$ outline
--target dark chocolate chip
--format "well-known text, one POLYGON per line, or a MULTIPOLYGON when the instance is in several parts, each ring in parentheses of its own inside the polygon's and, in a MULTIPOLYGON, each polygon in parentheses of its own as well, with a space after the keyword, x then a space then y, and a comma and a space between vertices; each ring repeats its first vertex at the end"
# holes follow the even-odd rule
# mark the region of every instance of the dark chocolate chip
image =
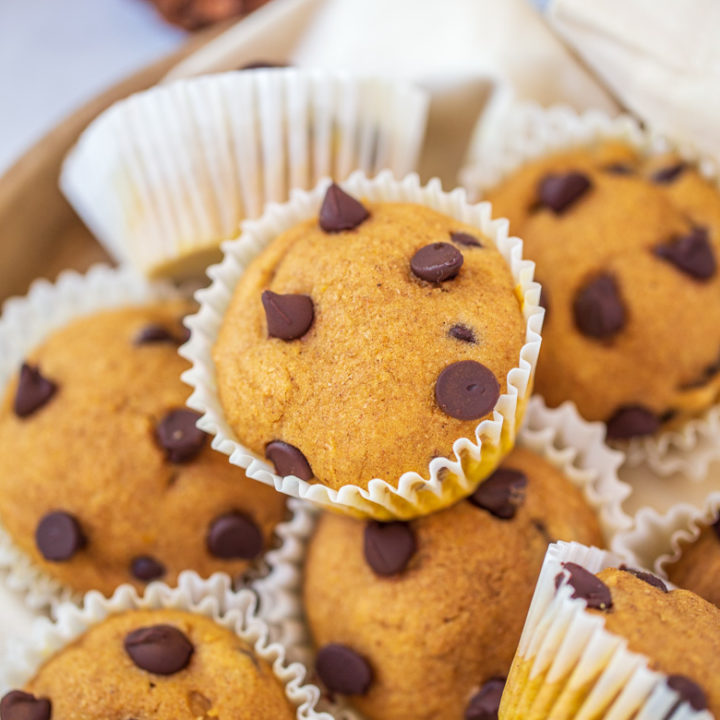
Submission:
POLYGON ((288 341, 299 338, 307 332, 313 323, 314 315, 313 301, 309 296, 300 294, 287 294, 283 295, 267 290, 262 293, 262 301, 266 316, 268 332, 269 336, 288 341))
POLYGON ((366 524, 364 534, 364 555, 367 563, 376 574, 383 576, 389 576, 398 574, 404 571, 408 563, 416 551, 416 543, 414 534, 409 524, 405 522, 383 522, 371 521, 366 524))
POLYGON ((514 517, 519 507, 524 503, 527 484, 527 477, 522 471, 501 467, 480 484, 474 492, 468 499, 472 504, 489 512, 497 518, 508 520, 514 517))
POLYGON ((302 480, 309 481, 313 478, 314 474, 308 461, 304 455, 298 448, 283 441, 276 440, 271 442, 266 446, 265 453, 265 457, 273 463, 278 474, 282 476, 294 475, 302 480))
POLYGON ((53 396, 57 390, 57 384, 42 375, 38 367, 23 363, 20 370, 19 379, 14 400, 14 411, 17 416, 23 418, 30 415, 44 406, 53 396))
POLYGON ((142 329, 136 336, 133 343, 138 346, 148 344, 169 343, 177 345, 180 340, 166 328, 158 324, 149 324, 142 329))
POLYGON ((248 62, 237 69, 240 70, 271 69, 284 68, 290 67, 289 63, 263 60, 262 60, 248 62))
POLYGON ((162 624, 136 629, 125 637, 124 646, 125 650, 135 665, 139 668, 158 675, 171 675, 183 670, 189 663, 194 650, 193 646, 185 634, 174 626, 162 624))
POLYGON ((62 511, 56 511, 46 514, 38 523, 35 533, 35 540, 37 548, 45 559, 52 562, 61 562, 69 560, 86 545, 86 539, 78 521, 72 514, 62 511))
POLYGON ((671 263, 679 270, 697 280, 707 280, 713 277, 716 271, 716 261, 714 252, 709 240, 706 228, 696 227, 687 235, 673 238, 669 243, 656 246, 653 251, 655 255, 671 263))
POLYGON ((573 303, 574 320, 579 331, 585 336, 600 339, 610 338, 624 328, 626 320, 626 313, 614 276, 607 274, 601 274, 593 278, 578 290, 573 303))
POLYGON ((435 387, 435 398, 438 405, 447 415, 462 420, 469 420, 478 419, 486 415, 495 407, 500 395, 500 386, 492 371, 480 363, 470 360, 454 362, 442 370, 437 379, 435 387))
POLYGON ((673 714, 682 704, 687 703, 691 706, 693 710, 700 711, 708 708, 708 704, 707 697, 703 689, 699 685, 689 678, 682 675, 677 674, 673 675, 669 675, 666 682, 671 689, 677 692, 680 698, 667 715, 666 718, 670 718, 673 714))
POLYGON ((464 720, 497 720, 499 708, 506 680, 501 677, 493 677, 483 684, 479 691, 473 695, 465 709, 464 720))
POLYGON ((215 557, 223 559, 251 559, 255 557, 263 550, 263 535, 256 523, 248 517, 238 512, 230 512, 217 517, 212 521, 206 539, 208 551, 215 557))
POLYGON ((630 405, 619 408, 607 422, 607 439, 627 439, 632 437, 650 435, 656 433, 660 426, 660 421, 656 414, 646 408, 639 405, 630 405))
POLYGON ((419 278, 428 282, 440 283, 456 277, 463 263, 463 254, 449 243, 438 242, 423 247, 414 254, 410 263, 412 272, 419 278))
POLYGON ((474 236, 468 233, 460 232, 450 232, 451 241, 459 245, 467 247, 483 247, 482 243, 474 236))
POLYGON ((138 556, 132 559, 130 569, 133 576, 140 581, 147 582, 157 579, 165 575, 166 569, 164 565, 154 558, 150 556, 138 556))
POLYGON ((155 435, 158 443, 165 451, 167 459, 174 463, 182 463, 193 459, 202 449, 207 439, 207 435, 195 425, 201 415, 195 411, 183 408, 170 411, 156 426, 155 435))
POLYGON ((336 184, 332 183, 328 188, 319 213, 319 224, 322 230, 329 233, 335 233, 354 229, 369 218, 369 211, 358 201, 346 193, 336 184))
POLYGON ((589 609, 609 610, 613 606, 610 590, 600 579, 578 564, 571 562, 563 562, 564 571, 559 572, 555 579, 556 589, 567 582, 574 590, 572 597, 585 600, 589 609))
POLYGON ((451 327, 448 332, 449 336, 464 342, 471 343, 477 343, 473 329, 463 324, 458 323, 451 327))
POLYGON ((630 175, 635 173, 632 167, 626 164, 618 162, 619 163, 613 163, 608 165, 603 168, 606 172, 616 175, 630 175))
POLYGON ((367 692, 372 681, 372 670, 367 660, 349 647, 341 644, 328 644, 318 651, 316 659, 316 670, 321 680, 330 691, 346 695, 361 695, 367 692))
POLYGON ((629 567, 625 565, 621 565, 619 569, 632 575, 667 594, 668 589, 665 583, 658 577, 648 572, 641 570, 629 567))
POLYGON ((539 182, 539 202, 557 214, 561 214, 582 197, 592 186, 590 179, 583 173, 574 171, 563 174, 548 174, 539 182))
POLYGON ((679 177, 683 173, 687 166, 683 161, 661 169, 652 174, 652 179, 653 181, 660 184, 667 184, 671 183, 679 177))
POLYGON ((31 694, 20 690, 12 690, 3 696, 0 702, 0 720, 50 720, 51 716, 51 703, 49 699, 45 698, 37 698, 31 694))

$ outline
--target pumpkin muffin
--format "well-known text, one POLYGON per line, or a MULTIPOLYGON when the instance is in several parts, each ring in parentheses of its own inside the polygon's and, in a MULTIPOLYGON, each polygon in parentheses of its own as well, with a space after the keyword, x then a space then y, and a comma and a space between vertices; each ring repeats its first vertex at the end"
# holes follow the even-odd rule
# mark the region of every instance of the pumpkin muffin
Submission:
POLYGON ((309 547, 304 576, 304 609, 317 651, 316 674, 331 692, 346 695, 349 702, 371 720, 491 718, 497 709, 548 543, 559 538, 603 545, 598 520, 579 490, 543 457, 527 449, 516 448, 471 497, 446 510, 405 523, 362 522, 332 514, 322 514, 309 547))
POLYGON ((504 257, 479 230, 424 206, 406 203, 360 202, 332 184, 318 215, 278 235, 250 264, 236 285, 213 349, 218 394, 227 421, 243 446, 273 462, 278 473, 321 482, 334 490, 350 484, 366 489, 373 477, 393 482, 410 470, 425 475, 431 458, 451 455, 456 439, 473 438, 479 422, 491 416, 501 394, 507 390, 507 373, 516 366, 527 335, 521 298, 504 257))
POLYGON ((242 470, 229 464, 226 457, 212 450, 208 437, 195 427, 198 415, 184 407, 189 391, 179 377, 189 364, 177 354, 177 346, 185 337, 180 318, 190 309, 185 302, 174 301, 150 306, 115 309, 83 317, 52 333, 33 351, 7 389, 0 410, 0 453, 3 471, 0 475, 0 521, 14 543, 45 573, 75 591, 99 590, 107 594, 126 581, 139 587, 156 578, 173 584, 181 570, 192 569, 205 577, 219 570, 238 576, 271 544, 275 526, 286 517, 285 499, 270 489, 246 478, 242 470))
POLYGON ((509 217, 511 232, 524 238, 524 253, 535 263, 547 311, 535 389, 553 406, 571 399, 586 419, 606 421, 609 438, 619 439, 652 434, 696 416, 716 402, 720 389, 720 275, 716 264, 720 246, 720 193, 697 169, 670 155, 642 156, 623 143, 609 142, 554 154, 527 164, 487 194, 495 215, 509 217))
POLYGON ((297 714, 286 696, 284 688, 267 662, 256 656, 252 647, 229 630, 206 617, 184 611, 164 610, 134 610, 115 615, 92 627, 76 640, 46 661, 23 689, 10 691, 0 700, 0 719, 5 720, 126 720, 130 718, 168 718, 194 720, 201 718, 232 718, 236 720, 292 720, 297 714))

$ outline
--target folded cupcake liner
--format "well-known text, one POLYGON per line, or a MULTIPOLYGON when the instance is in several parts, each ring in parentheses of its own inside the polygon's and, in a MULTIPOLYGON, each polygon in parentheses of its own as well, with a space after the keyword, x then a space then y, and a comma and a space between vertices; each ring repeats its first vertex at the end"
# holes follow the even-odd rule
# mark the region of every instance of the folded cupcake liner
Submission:
POLYGON ((152 582, 140 596, 131 585, 122 585, 108 598, 95 591, 85 595, 81 607, 71 603, 64 603, 57 607, 57 618, 53 623, 46 618, 37 618, 27 642, 14 644, 9 648, 4 662, 0 664, 0 688, 3 693, 11 689, 20 688, 33 677, 43 663, 91 628, 117 613, 141 609, 162 609, 183 610, 210 618, 220 625, 232 631, 251 646, 256 654, 270 665, 275 676, 284 688, 288 700, 297 710, 297 718, 304 720, 332 720, 330 715, 316 711, 316 706, 321 693, 316 686, 304 683, 306 668, 297 662, 288 663, 284 646, 270 640, 269 628, 257 606, 257 596, 249 589, 233 592, 229 578, 221 573, 204 580, 193 572, 184 572, 179 577, 177 587, 171 587, 159 582, 152 582))
POLYGON ((64 163, 60 187, 77 212, 115 259, 129 262, 146 275, 180 277, 202 274, 209 263, 221 259, 220 243, 237 235, 242 219, 259 217, 266 202, 285 202, 291 188, 311 189, 322 177, 345 178, 356 168, 372 175, 387 167, 400 176, 414 169, 424 134, 428 109, 428 97, 422 90, 403 82, 377 78, 354 78, 345 74, 289 69, 277 69, 225 73, 177 81, 139 93, 112 106, 88 127, 64 163))
MULTIPOLYGON (((590 111, 580 114, 565 105, 544 108, 532 103, 514 105, 509 113, 504 107, 491 125, 478 132, 461 175, 461 182, 473 199, 482 198, 483 194, 523 165, 533 160, 562 150, 586 145, 603 140, 622 140, 643 155, 675 151, 688 162, 694 164, 703 176, 720 187, 720 170, 714 160, 700 156, 692 146, 675 144, 650 129, 642 128, 637 120, 627 115, 612 117, 599 111, 590 111)), ((701 480, 705 477, 709 463, 720 458, 720 402, 695 418, 651 436, 633 438, 621 444, 631 467, 645 463, 661 477, 680 472, 694 480, 701 480)))
POLYGON ((279 477, 268 463, 243 446, 227 422, 217 392, 212 349, 235 286, 249 263, 280 233, 317 214, 329 182, 324 180, 310 192, 294 191, 288 204, 269 206, 261 219, 244 223, 241 237, 223 246, 225 255, 222 263, 207 270, 213 284, 196 294, 200 307, 199 313, 186 319, 193 335, 179 352, 194 364, 182 377, 195 389, 188 401, 189 406, 204 414, 197 425, 214 437, 212 446, 229 455, 231 462, 244 468, 248 476, 275 487, 280 492, 361 517, 372 517, 382 520, 413 517, 446 507, 471 492, 480 480, 488 475, 512 447, 530 392, 539 349, 543 310, 538 305, 540 286, 532 280, 534 264, 522 258, 522 241, 507 235, 507 220, 492 220, 490 204, 469 205, 461 188, 446 194, 436 178, 423 187, 415 173, 399 181, 388 170, 370 180, 361 172, 354 173, 343 186, 350 193, 373 201, 406 202, 423 205, 479 228, 495 245, 506 261, 516 284, 526 324, 526 337, 516 366, 508 374, 506 391, 497 402, 491 420, 484 420, 477 426, 474 438, 460 438, 453 443, 453 458, 435 458, 429 464, 426 478, 415 472, 407 472, 397 479, 370 479, 367 489, 350 484, 336 490, 319 483, 309 483, 294 476, 279 477))
MULTIPOLYGON (((573 543, 558 542, 549 547, 514 661, 505 688, 499 714, 505 720, 544 720, 589 720, 602 717, 606 720, 657 720, 666 716, 680 699, 679 695, 667 685, 667 676, 649 669, 647 657, 630 651, 625 640, 607 631, 602 616, 587 613, 585 600, 571 597, 574 590, 566 583, 556 590, 555 579, 563 570, 563 562, 574 562, 593 573, 621 564, 625 560, 615 554, 573 543)), ((686 703, 672 714, 673 720, 711 720, 713 716, 707 711, 695 711, 686 703)))
MULTIPOLYGON (((4 393, 6 387, 26 356, 51 333, 82 316, 109 309, 145 304, 178 297, 178 290, 166 283, 148 281, 129 267, 113 269, 104 265, 96 265, 83 275, 72 271, 62 273, 54 284, 44 280, 34 282, 26 296, 8 299, 5 303, 0 321, 0 393, 4 393)), ((40 568, 16 545, 0 523, 0 577, 7 587, 21 595, 29 608, 38 611, 53 610, 60 602, 79 602, 82 595, 63 585, 40 568)), ((274 529, 280 546, 268 552, 249 571, 250 575, 264 575, 267 571, 267 563, 282 562, 286 552, 293 553, 295 535, 302 529, 308 511, 299 502, 291 501, 288 505, 290 517, 274 529)))

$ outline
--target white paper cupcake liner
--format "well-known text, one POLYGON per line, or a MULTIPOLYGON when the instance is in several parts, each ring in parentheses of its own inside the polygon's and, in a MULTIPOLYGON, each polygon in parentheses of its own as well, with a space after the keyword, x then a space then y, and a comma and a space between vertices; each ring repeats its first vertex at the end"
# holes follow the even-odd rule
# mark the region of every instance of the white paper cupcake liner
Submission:
POLYGON ((180 574, 177 587, 172 588, 160 582, 152 582, 140 596, 131 585, 120 586, 109 599, 96 592, 86 593, 81 607, 68 602, 58 606, 56 622, 40 617, 33 626, 29 642, 9 647, 6 659, 0 667, 0 687, 3 693, 11 689, 22 687, 50 657, 71 643, 89 629, 114 614, 139 609, 163 609, 184 610, 211 618, 220 625, 231 630, 252 647, 255 653, 270 665, 278 681, 283 685, 288 700, 297 710, 297 718, 304 720, 332 720, 330 716, 315 709, 321 691, 315 686, 303 683, 307 671, 299 662, 287 663, 284 647, 270 639, 269 627, 256 607, 257 596, 249 589, 233 593, 228 576, 219 574, 204 580, 191 571, 180 574))
POLYGON ((372 175, 387 167, 401 177, 415 168, 425 129, 428 107, 427 94, 410 84, 381 78, 356 78, 343 74, 287 69, 224 73, 177 81, 135 95, 112 106, 90 125, 64 163, 60 186, 70 202, 103 245, 116 259, 128 261, 146 275, 180 277, 202 273, 208 263, 220 259, 220 243, 237 235, 242 219, 259 217, 266 202, 285 202, 291 188, 311 189, 324 176, 341 180, 358 168, 372 175))
POLYGON ((543 310, 538 305, 540 286, 532 280, 534 264, 522 258, 522 241, 507 234, 507 220, 492 220, 489 203, 469 205, 461 188, 446 194, 437 179, 421 187, 418 176, 413 174, 400 181, 395 180, 390 172, 384 172, 372 179, 357 171, 343 185, 351 194, 374 201, 407 202, 423 205, 479 228, 494 244, 507 262, 523 302, 526 334, 517 365, 507 375, 507 389, 497 402, 492 419, 483 421, 477 426, 474 438, 460 438, 453 443, 453 458, 436 458, 429 463, 427 477, 410 471, 395 480, 370 479, 367 489, 350 484, 336 490, 319 483, 309 483, 294 476, 279 477, 264 459, 258 457, 241 444, 226 420, 217 392, 212 349, 235 286, 249 263, 276 237, 285 230, 317 214, 329 182, 323 180, 312 192, 293 191, 291 200, 285 205, 270 205, 261 219, 244 223, 241 237, 223 246, 225 254, 223 262, 208 269, 213 284, 196 294, 200 307, 199 313, 186 319, 193 336, 179 351, 194 365, 182 378, 195 389, 188 401, 189 406, 204 414, 197 425, 214 437, 212 446, 229 455, 231 462, 244 468, 248 476, 275 487, 280 492, 352 514, 380 519, 407 518, 437 510, 470 493, 480 478, 467 478, 462 461, 479 463, 488 475, 512 446, 530 392, 539 349, 543 310))
MULTIPOLYGON (((559 542, 552 545, 548 550, 505 690, 500 710, 503 720, 552 718, 556 720, 588 720, 601 717, 607 720, 657 720, 666 716, 680 698, 667 684, 665 674, 649 670, 647 658, 629 650, 624 639, 607 631, 602 616, 586 613, 586 601, 572 597, 572 588, 566 584, 556 590, 555 577, 563 571, 563 562, 575 562, 592 573, 621 564, 623 559, 614 554, 572 543, 559 542)), ((713 720, 709 711, 695 711, 686 703, 672 715, 673 720, 713 720)))
MULTIPOLYGON (((675 151, 687 161, 696 165, 703 176, 720 187, 720 170, 715 162, 699 155, 692 146, 676 145, 649 129, 643 129, 635 119, 626 115, 611 117, 599 111, 590 111, 580 114, 565 105, 544 108, 532 103, 500 106, 487 124, 478 131, 468 157, 467 165, 461 172, 462 185, 467 188, 471 198, 478 199, 510 174, 532 160, 562 150, 587 145, 599 140, 621 140, 643 155, 675 151)), ((698 417, 687 421, 681 427, 664 431, 651 436, 634 438, 622 444, 630 466, 645 464, 662 477, 680 472, 695 480, 702 480, 706 474, 709 463, 720 458, 720 404, 716 404, 698 417)))

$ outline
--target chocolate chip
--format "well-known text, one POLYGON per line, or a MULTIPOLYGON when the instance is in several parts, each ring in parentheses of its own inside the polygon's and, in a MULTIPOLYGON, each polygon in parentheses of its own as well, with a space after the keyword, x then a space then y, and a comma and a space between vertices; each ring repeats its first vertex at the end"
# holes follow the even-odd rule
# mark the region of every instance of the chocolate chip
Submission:
POLYGON ((265 451, 265 457, 274 464, 277 474, 283 476, 294 475, 302 480, 309 481, 313 478, 314 474, 308 461, 304 455, 298 448, 283 441, 276 440, 267 444, 265 451))
POLYGON ((624 328, 626 320, 626 314, 615 279, 611 274, 601 274, 593 278, 578 290, 573 303, 574 320, 579 331, 585 336, 600 339, 610 338, 624 328))
POLYGON ((299 338, 307 332, 313 323, 314 315, 313 301, 309 296, 300 294, 287 294, 283 295, 267 290, 262 293, 262 301, 265 311, 269 336, 288 341, 299 338))
POLYGON ((610 590, 600 579, 584 568, 574 562, 563 562, 564 569, 555 578, 556 589, 566 583, 570 585, 574 591, 571 597, 585 600, 589 609, 609 610, 613 606, 610 590))
POLYGON ((138 346, 147 344, 170 343, 175 345, 179 344, 179 339, 166 328, 158 324, 149 324, 142 329, 136 336, 133 343, 138 346))
POLYGON ((627 439, 632 437, 650 435, 656 433, 660 426, 659 418, 651 410, 639 405, 630 405, 619 408, 607 422, 607 439, 627 439))
POLYGON ((12 690, 3 696, 0 702, 0 720, 50 720, 51 714, 51 703, 49 699, 45 698, 37 698, 31 694, 20 690, 12 690))
POLYGON ((463 324, 458 323, 452 326, 448 331, 448 335, 463 342, 472 343, 477 343, 473 329, 463 324))
POLYGON ((462 246, 469 247, 483 247, 482 243, 474 236, 468 233, 462 232, 450 232, 450 237, 453 242, 462 246))
POLYGON ((696 227, 687 235, 673 238, 669 243, 656 246, 653 250, 655 255, 671 263, 679 270, 697 280, 707 280, 713 277, 716 271, 716 259, 705 228, 696 227))
POLYGON ((512 519, 516 514, 518 508, 524 503, 527 484, 527 477, 522 471, 501 467, 480 484, 473 494, 467 498, 474 505, 489 512, 496 517, 505 520, 512 519))
POLYGON ((291 67, 287 62, 281 62, 262 60, 258 60, 249 62, 239 67, 238 70, 272 69, 291 67))
POLYGON ((720 514, 714 522, 713 522, 712 526, 719 540, 720 540, 720 514))
POLYGON ((14 400, 14 411, 17 416, 23 418, 30 415, 45 405, 57 391, 57 384, 41 374, 38 367, 23 363, 20 370, 19 379, 14 400))
POLYGON ((442 370, 437 379, 435 387, 435 398, 438 405, 447 415, 462 420, 478 419, 486 415, 495 407, 500 395, 500 386, 492 371, 480 363, 470 360, 454 362, 442 370))
POLYGON ((414 534, 409 524, 405 522, 381 522, 371 521, 366 524, 364 534, 364 555, 367 563, 376 574, 383 576, 389 576, 398 574, 404 571, 408 563, 416 551, 416 543, 414 534))
POLYGON ((683 173, 687 166, 683 161, 661 169, 652 174, 652 180, 659 184, 668 184, 674 181, 683 173))
POLYGON ((132 559, 130 569, 133 576, 137 579, 144 582, 152 581, 161 577, 166 574, 166 569, 164 565, 154 558, 150 556, 138 556, 132 559))
POLYGON ((671 717, 676 710, 684 703, 688 703, 694 710, 699 711, 707 709, 708 705, 707 697, 704 691, 699 685, 689 678, 682 675, 676 674, 674 675, 669 675, 666 682, 671 689, 678 693, 680 698, 665 717, 666 719, 671 717))
POLYGON ((196 426, 197 420, 202 416, 193 410, 185 409, 176 409, 167 413, 165 417, 156 425, 155 434, 158 443, 165 451, 167 459, 174 463, 181 463, 189 461, 201 451, 207 439, 207 435, 196 426))
POLYGON ((183 670, 189 663, 194 650, 193 646, 184 633, 174 626, 163 624, 159 624, 131 631, 125 638, 124 645, 125 650, 135 665, 139 668, 158 675, 171 675, 183 670))
POLYGON ((319 213, 319 224, 322 230, 329 233, 335 233, 354 229, 371 216, 367 209, 357 200, 343 191, 337 184, 333 183, 328 188, 319 213))
POLYGON ((412 272, 419 278, 428 282, 440 283, 456 277, 463 263, 463 254, 449 243, 438 242, 423 247, 414 254, 410 263, 412 272))
POLYGON ((627 565, 621 565, 619 569, 632 575, 667 594, 668 589, 665 583, 658 577, 648 572, 626 566, 627 565))
POLYGON ((473 695, 465 709, 464 720, 497 720, 499 708, 506 680, 505 678, 499 677, 494 677, 485 682, 478 692, 473 695))
POLYGON ((346 695, 361 695, 367 692, 372 681, 372 671, 368 662, 360 655, 348 646, 340 644, 328 644, 318 651, 316 659, 316 670, 321 680, 330 691, 346 695))
POLYGON ((62 511, 55 511, 47 514, 38 523, 35 533, 35 540, 38 550, 46 560, 53 562, 62 562, 70 559, 86 545, 86 540, 79 523, 75 517, 69 513, 62 511))
POLYGON ((213 556, 223 559, 250 559, 256 557, 263 549, 263 536, 261 531, 254 521, 248 517, 238 512, 230 512, 215 518, 211 523, 206 540, 208 550, 213 556))
POLYGON ((619 163, 613 163, 608 165, 603 168, 606 172, 616 175, 630 175, 635 173, 632 167, 626 164, 618 162, 619 163))
POLYGON ((539 202, 557 214, 561 214, 582 197, 592 186, 590 179, 583 173, 574 171, 563 174, 548 174, 539 182, 539 202))

